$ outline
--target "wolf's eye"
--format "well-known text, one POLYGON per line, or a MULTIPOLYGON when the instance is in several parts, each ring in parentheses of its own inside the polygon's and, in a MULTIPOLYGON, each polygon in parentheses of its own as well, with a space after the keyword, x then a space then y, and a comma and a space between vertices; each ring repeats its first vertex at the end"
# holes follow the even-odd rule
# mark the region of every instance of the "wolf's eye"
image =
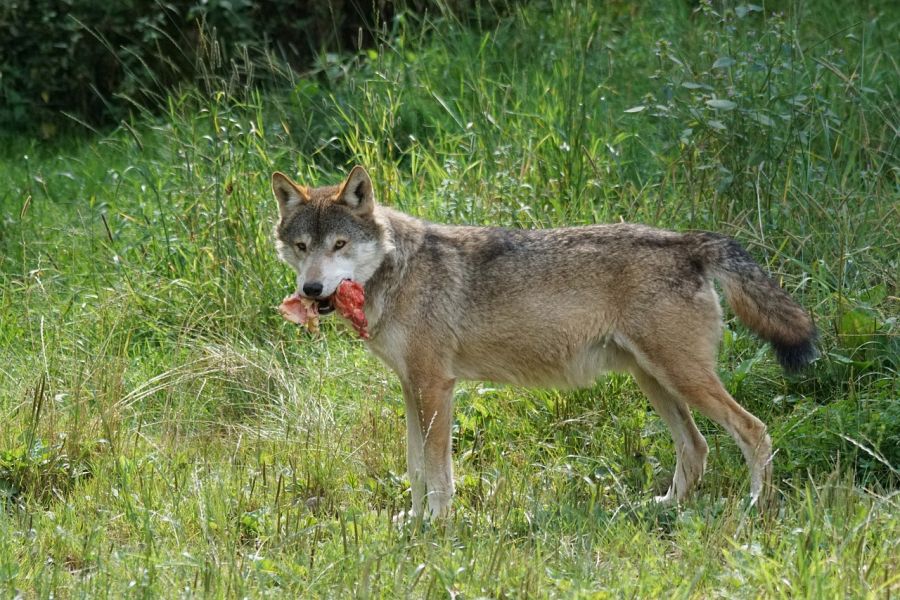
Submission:
POLYGON ((301 252, 305 252, 307 248, 306 244, 301 242, 296 243, 296 248, 301 252))
POLYGON ((346 240, 337 240, 334 246, 334 250, 339 250, 346 246, 347 243, 346 240))

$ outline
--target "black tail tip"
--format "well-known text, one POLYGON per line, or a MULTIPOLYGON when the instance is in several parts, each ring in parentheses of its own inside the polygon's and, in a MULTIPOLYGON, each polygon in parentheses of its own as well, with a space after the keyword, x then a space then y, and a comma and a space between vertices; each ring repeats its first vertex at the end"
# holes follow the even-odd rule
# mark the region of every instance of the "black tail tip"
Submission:
POLYGON ((815 335, 795 344, 782 344, 773 342, 772 344, 778 361, 784 370, 789 373, 797 373, 812 362, 818 356, 818 352, 815 347, 814 343, 816 339, 815 335))

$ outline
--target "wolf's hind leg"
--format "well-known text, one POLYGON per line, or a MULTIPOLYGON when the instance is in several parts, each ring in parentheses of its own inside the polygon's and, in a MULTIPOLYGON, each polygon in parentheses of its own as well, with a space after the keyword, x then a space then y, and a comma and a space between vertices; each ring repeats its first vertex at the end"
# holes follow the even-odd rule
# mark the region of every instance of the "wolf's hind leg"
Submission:
POLYGON ((771 441, 763 422, 739 405, 725 389, 716 373, 717 346, 721 335, 720 311, 715 295, 711 293, 707 296, 695 296, 692 303, 675 302, 661 303, 656 310, 668 318, 657 320, 656 327, 638 333, 631 338, 635 358, 641 368, 686 405, 697 410, 724 428, 737 443, 749 467, 751 501, 767 505, 770 498, 772 473, 772 452, 771 441))
POLYGON ((689 405, 723 427, 733 438, 741 450, 750 470, 750 487, 751 501, 766 504, 770 498, 772 473, 772 452, 771 441, 763 422, 739 405, 725 389, 715 372, 711 361, 698 360, 699 353, 689 360, 682 357, 690 352, 690 348, 682 348, 677 352, 668 353, 661 349, 652 354, 654 360, 648 367, 657 379, 689 405))
POLYGON ((656 411, 668 426, 674 443, 676 455, 676 464, 672 482, 666 494, 655 498, 660 503, 681 502, 686 498, 702 477, 708 452, 708 446, 704 438, 696 426, 689 409, 683 400, 670 392, 648 373, 634 364, 632 371, 636 381, 649 400, 656 411))
POLYGON ((772 444, 765 425, 762 421, 740 406, 725 389, 715 373, 710 371, 705 374, 707 382, 701 389, 693 389, 688 401, 705 415, 725 428, 734 439, 741 450, 750 471, 750 488, 751 502, 766 505, 771 500, 772 486, 772 444))

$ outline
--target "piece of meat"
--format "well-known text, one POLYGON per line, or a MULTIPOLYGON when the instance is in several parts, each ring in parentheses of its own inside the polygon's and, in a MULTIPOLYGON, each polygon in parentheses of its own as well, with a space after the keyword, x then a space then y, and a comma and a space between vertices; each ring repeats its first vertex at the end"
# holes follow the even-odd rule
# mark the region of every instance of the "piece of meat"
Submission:
POLYGON ((363 308, 365 301, 365 296, 363 286, 357 282, 349 280, 344 280, 338 287, 333 297, 333 302, 335 307, 343 317, 347 318, 362 339, 369 339, 369 335, 367 329, 367 320, 363 308))
POLYGON ((316 333, 319 331, 318 322, 319 318, 317 301, 296 295, 292 295, 285 298, 279 307, 279 311, 286 320, 299 325, 306 325, 309 332, 316 333))

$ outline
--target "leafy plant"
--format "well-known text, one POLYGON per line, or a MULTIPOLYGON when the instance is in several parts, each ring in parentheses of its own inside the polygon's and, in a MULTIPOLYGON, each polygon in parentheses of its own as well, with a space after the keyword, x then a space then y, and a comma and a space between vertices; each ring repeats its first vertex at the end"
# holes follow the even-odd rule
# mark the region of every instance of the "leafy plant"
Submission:
MULTIPOLYGON (((166 103, 166 96, 180 85, 211 75, 236 74, 245 85, 250 82, 256 62, 264 67, 256 71, 264 76, 273 61, 286 63, 300 71, 310 71, 319 56, 372 45, 382 28, 407 9, 423 13, 451 9, 439 0, 410 2, 398 7, 388 2, 360 3, 303 2, 295 0, 210 0, 186 2, 139 0, 108 2, 101 0, 18 0, 0 5, 0 124, 49 137, 56 136, 60 126, 72 124, 72 119, 92 126, 109 125, 129 116, 136 108, 158 112, 166 103), (242 64, 238 74, 231 67, 242 64)), ((478 2, 454 2, 452 10, 462 14, 482 15, 478 2)))

